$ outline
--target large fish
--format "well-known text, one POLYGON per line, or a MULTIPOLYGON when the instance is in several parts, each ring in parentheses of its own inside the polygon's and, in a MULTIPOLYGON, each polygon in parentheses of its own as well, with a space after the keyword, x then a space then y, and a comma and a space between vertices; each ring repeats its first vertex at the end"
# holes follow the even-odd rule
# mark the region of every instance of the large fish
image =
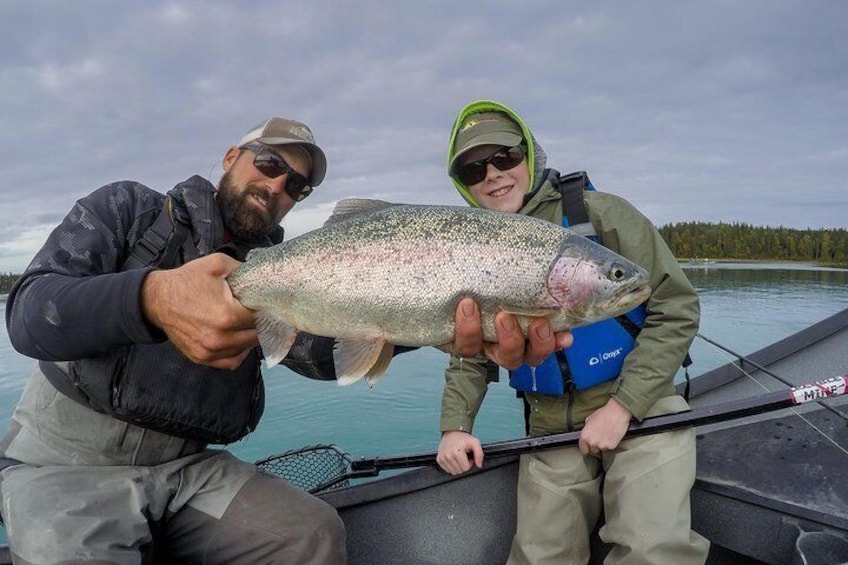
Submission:
POLYGON ((446 344, 454 340, 455 310, 461 297, 472 296, 481 307, 484 340, 497 341, 493 316, 501 310, 515 314, 525 334, 532 317, 547 317, 555 332, 626 313, 649 296, 647 271, 608 249, 553 223, 525 216, 465 207, 394 204, 373 200, 352 199, 340 201, 325 226, 269 248, 254 250, 227 279, 236 299, 254 312, 260 343, 268 365, 275 365, 286 355, 299 331, 336 338, 334 361, 338 384, 349 384, 365 376, 370 384, 388 368, 394 345, 421 346, 446 344))

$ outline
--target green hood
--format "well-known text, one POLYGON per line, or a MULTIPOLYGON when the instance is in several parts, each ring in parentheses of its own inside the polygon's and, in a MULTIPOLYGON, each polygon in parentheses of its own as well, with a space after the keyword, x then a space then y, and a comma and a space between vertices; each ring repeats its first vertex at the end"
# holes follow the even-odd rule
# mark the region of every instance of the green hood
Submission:
MULTIPOLYGON (((455 152, 456 140, 460 128, 469 116, 477 113, 494 111, 504 113, 520 126, 527 149, 528 166, 530 175, 530 183, 528 193, 533 191, 541 180, 546 161, 546 155, 535 139, 530 130, 518 114, 510 108, 498 102, 489 100, 478 100, 468 104, 461 110, 454 123, 450 137, 447 157, 448 167, 455 152)), ((479 207, 479 205, 473 197, 467 187, 457 179, 450 177, 461 196, 472 206, 479 207)))

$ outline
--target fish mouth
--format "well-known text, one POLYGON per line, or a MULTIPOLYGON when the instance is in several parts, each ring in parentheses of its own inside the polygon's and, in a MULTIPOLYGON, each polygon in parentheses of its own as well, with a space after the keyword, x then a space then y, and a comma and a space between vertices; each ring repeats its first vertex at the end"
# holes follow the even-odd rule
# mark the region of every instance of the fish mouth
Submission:
POLYGON ((646 282, 636 282, 634 285, 620 289, 610 300, 608 304, 613 309, 626 311, 633 308, 647 300, 651 293, 651 288, 646 282))

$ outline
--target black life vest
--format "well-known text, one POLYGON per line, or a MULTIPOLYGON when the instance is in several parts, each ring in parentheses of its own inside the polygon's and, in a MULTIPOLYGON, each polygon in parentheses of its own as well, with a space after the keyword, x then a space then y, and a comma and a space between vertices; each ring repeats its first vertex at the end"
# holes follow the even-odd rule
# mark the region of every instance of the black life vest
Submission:
MULTIPOLYGON (((161 343, 124 346, 107 354, 68 363, 42 364, 46 376, 59 391, 97 411, 142 427, 188 439, 214 444, 225 444, 237 441, 255 429, 264 409, 264 385, 260 370, 261 354, 258 348, 253 349, 237 370, 230 371, 196 364, 187 359, 169 340, 161 343)), ((187 204, 208 219, 218 212, 214 197, 214 186, 195 176, 170 191, 157 218, 139 239, 122 268, 124 270, 154 265, 163 268, 176 267, 202 254, 214 240, 210 221, 199 227, 189 220, 187 204), (211 230, 195 241, 189 235, 193 229, 211 230)))

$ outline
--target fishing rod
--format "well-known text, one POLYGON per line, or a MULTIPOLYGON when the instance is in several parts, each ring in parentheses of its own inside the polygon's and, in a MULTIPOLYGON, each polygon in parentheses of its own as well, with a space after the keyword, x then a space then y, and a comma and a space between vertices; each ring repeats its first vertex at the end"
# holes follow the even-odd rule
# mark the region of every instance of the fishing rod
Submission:
MULTIPOLYGON (((848 374, 813 383, 749 398, 734 400, 710 406, 703 406, 684 412, 647 418, 630 426, 624 438, 658 433, 685 427, 704 425, 756 415, 823 399, 845 395, 848 388, 848 374)), ((579 442, 580 431, 556 434, 490 443, 482 446, 487 458, 509 456, 575 445, 579 442)), ((385 457, 361 458, 350 462, 351 471, 345 478, 353 478, 377 476, 381 470, 427 466, 435 464, 437 452, 385 457)))
MULTIPOLYGON (((792 383, 776 374, 765 367, 742 355, 712 340, 700 333, 697 333, 697 336, 708 343, 736 357, 741 361, 747 363, 758 370, 787 386, 793 386, 792 383)), ((818 405, 833 413, 848 422, 848 415, 830 406, 819 401, 815 401, 818 405)))

